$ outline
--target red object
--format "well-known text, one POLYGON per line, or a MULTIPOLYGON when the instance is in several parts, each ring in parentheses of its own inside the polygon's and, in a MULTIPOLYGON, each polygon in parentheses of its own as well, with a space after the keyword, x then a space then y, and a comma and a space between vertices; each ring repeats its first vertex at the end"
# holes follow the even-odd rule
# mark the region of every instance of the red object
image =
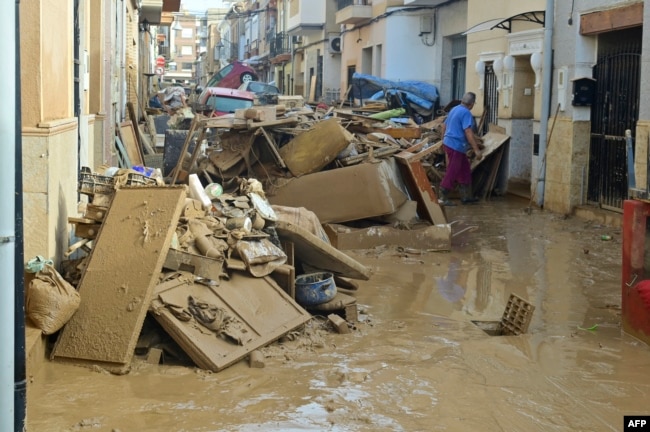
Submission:
POLYGON ((634 200, 624 200, 623 225, 622 260, 622 279, 621 283, 622 291, 621 313, 622 325, 623 330, 650 345, 650 281, 644 267, 644 259, 646 248, 646 226, 647 220, 650 215, 650 203, 634 200))
POLYGON ((206 85, 206 87, 221 87, 237 89, 245 82, 258 80, 258 77, 254 69, 250 67, 247 63, 239 61, 234 61, 234 62, 224 67, 213 75, 206 85))
POLYGON ((635 288, 636 288, 639 293, 639 296, 644 303, 646 308, 650 311, 650 280, 643 280, 637 284, 635 288))
POLYGON ((198 103, 202 111, 213 111, 212 117, 216 117, 235 112, 236 109, 244 109, 252 107, 254 103, 254 94, 250 92, 234 89, 215 87, 208 87, 199 95, 198 103))
POLYGON ((158 56, 156 60, 156 66, 165 68, 164 67, 166 63, 165 58, 161 56, 158 56))

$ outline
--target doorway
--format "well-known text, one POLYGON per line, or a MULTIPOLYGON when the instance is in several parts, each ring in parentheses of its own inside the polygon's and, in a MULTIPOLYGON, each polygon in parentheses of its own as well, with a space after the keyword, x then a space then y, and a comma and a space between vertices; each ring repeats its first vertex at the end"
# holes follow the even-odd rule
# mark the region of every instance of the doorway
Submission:
POLYGON ((599 35, 597 61, 593 69, 593 77, 596 81, 596 92, 594 102, 591 108, 591 130, 587 195, 587 200, 604 208, 617 211, 622 211, 624 200, 628 198, 628 170, 625 131, 631 130, 634 150, 635 132, 639 112, 642 27, 611 32, 599 35))

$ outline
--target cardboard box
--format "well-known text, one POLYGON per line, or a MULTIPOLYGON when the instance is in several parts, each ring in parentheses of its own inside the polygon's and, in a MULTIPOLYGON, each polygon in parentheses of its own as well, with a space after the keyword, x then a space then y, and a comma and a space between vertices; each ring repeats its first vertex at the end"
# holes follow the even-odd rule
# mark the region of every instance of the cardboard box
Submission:
POLYGON ((314 173, 291 179, 285 186, 266 192, 270 204, 294 207, 304 207, 317 215, 321 223, 344 222, 391 214, 397 211, 408 199, 406 189, 395 161, 391 158, 378 163, 366 163, 314 173))
POLYGON ((431 251, 451 251, 451 224, 414 226, 412 230, 402 230, 389 226, 375 226, 367 228, 353 228, 337 224, 327 224, 323 226, 333 246, 340 250, 361 249, 367 249, 383 245, 431 251))

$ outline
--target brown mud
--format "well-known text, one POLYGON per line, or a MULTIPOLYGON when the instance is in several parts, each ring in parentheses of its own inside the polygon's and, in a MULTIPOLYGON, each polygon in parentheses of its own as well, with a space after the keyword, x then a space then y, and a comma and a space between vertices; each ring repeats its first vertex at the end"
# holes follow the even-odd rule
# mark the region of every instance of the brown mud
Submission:
POLYGON ((370 280, 359 282, 358 299, 361 321, 350 335, 321 331, 323 320, 314 320, 302 336, 264 348, 266 368, 253 369, 244 360, 216 374, 185 366, 152 365, 136 359, 129 374, 121 376, 49 361, 28 386, 28 431, 57 431, 555 431, 621 431, 624 414, 650 414, 650 348, 620 331, 621 230, 538 210, 526 214, 527 201, 500 198, 479 205, 448 208, 448 216, 462 226, 479 226, 454 237, 451 253, 406 251, 390 248, 356 251, 349 254, 374 270, 370 280), (536 306, 528 333, 518 336, 489 336, 472 322, 499 320, 511 292, 536 306))

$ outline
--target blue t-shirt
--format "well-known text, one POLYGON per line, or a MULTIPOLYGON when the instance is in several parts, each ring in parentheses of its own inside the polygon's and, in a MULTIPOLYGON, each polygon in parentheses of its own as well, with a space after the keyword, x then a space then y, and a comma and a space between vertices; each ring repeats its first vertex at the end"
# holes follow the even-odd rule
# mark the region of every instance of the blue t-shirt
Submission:
POLYGON ((469 148, 469 144, 464 133, 467 128, 473 128, 475 124, 475 121, 473 116, 468 108, 461 104, 453 108, 449 113, 445 121, 446 126, 443 141, 444 145, 460 152, 466 152, 469 148))

